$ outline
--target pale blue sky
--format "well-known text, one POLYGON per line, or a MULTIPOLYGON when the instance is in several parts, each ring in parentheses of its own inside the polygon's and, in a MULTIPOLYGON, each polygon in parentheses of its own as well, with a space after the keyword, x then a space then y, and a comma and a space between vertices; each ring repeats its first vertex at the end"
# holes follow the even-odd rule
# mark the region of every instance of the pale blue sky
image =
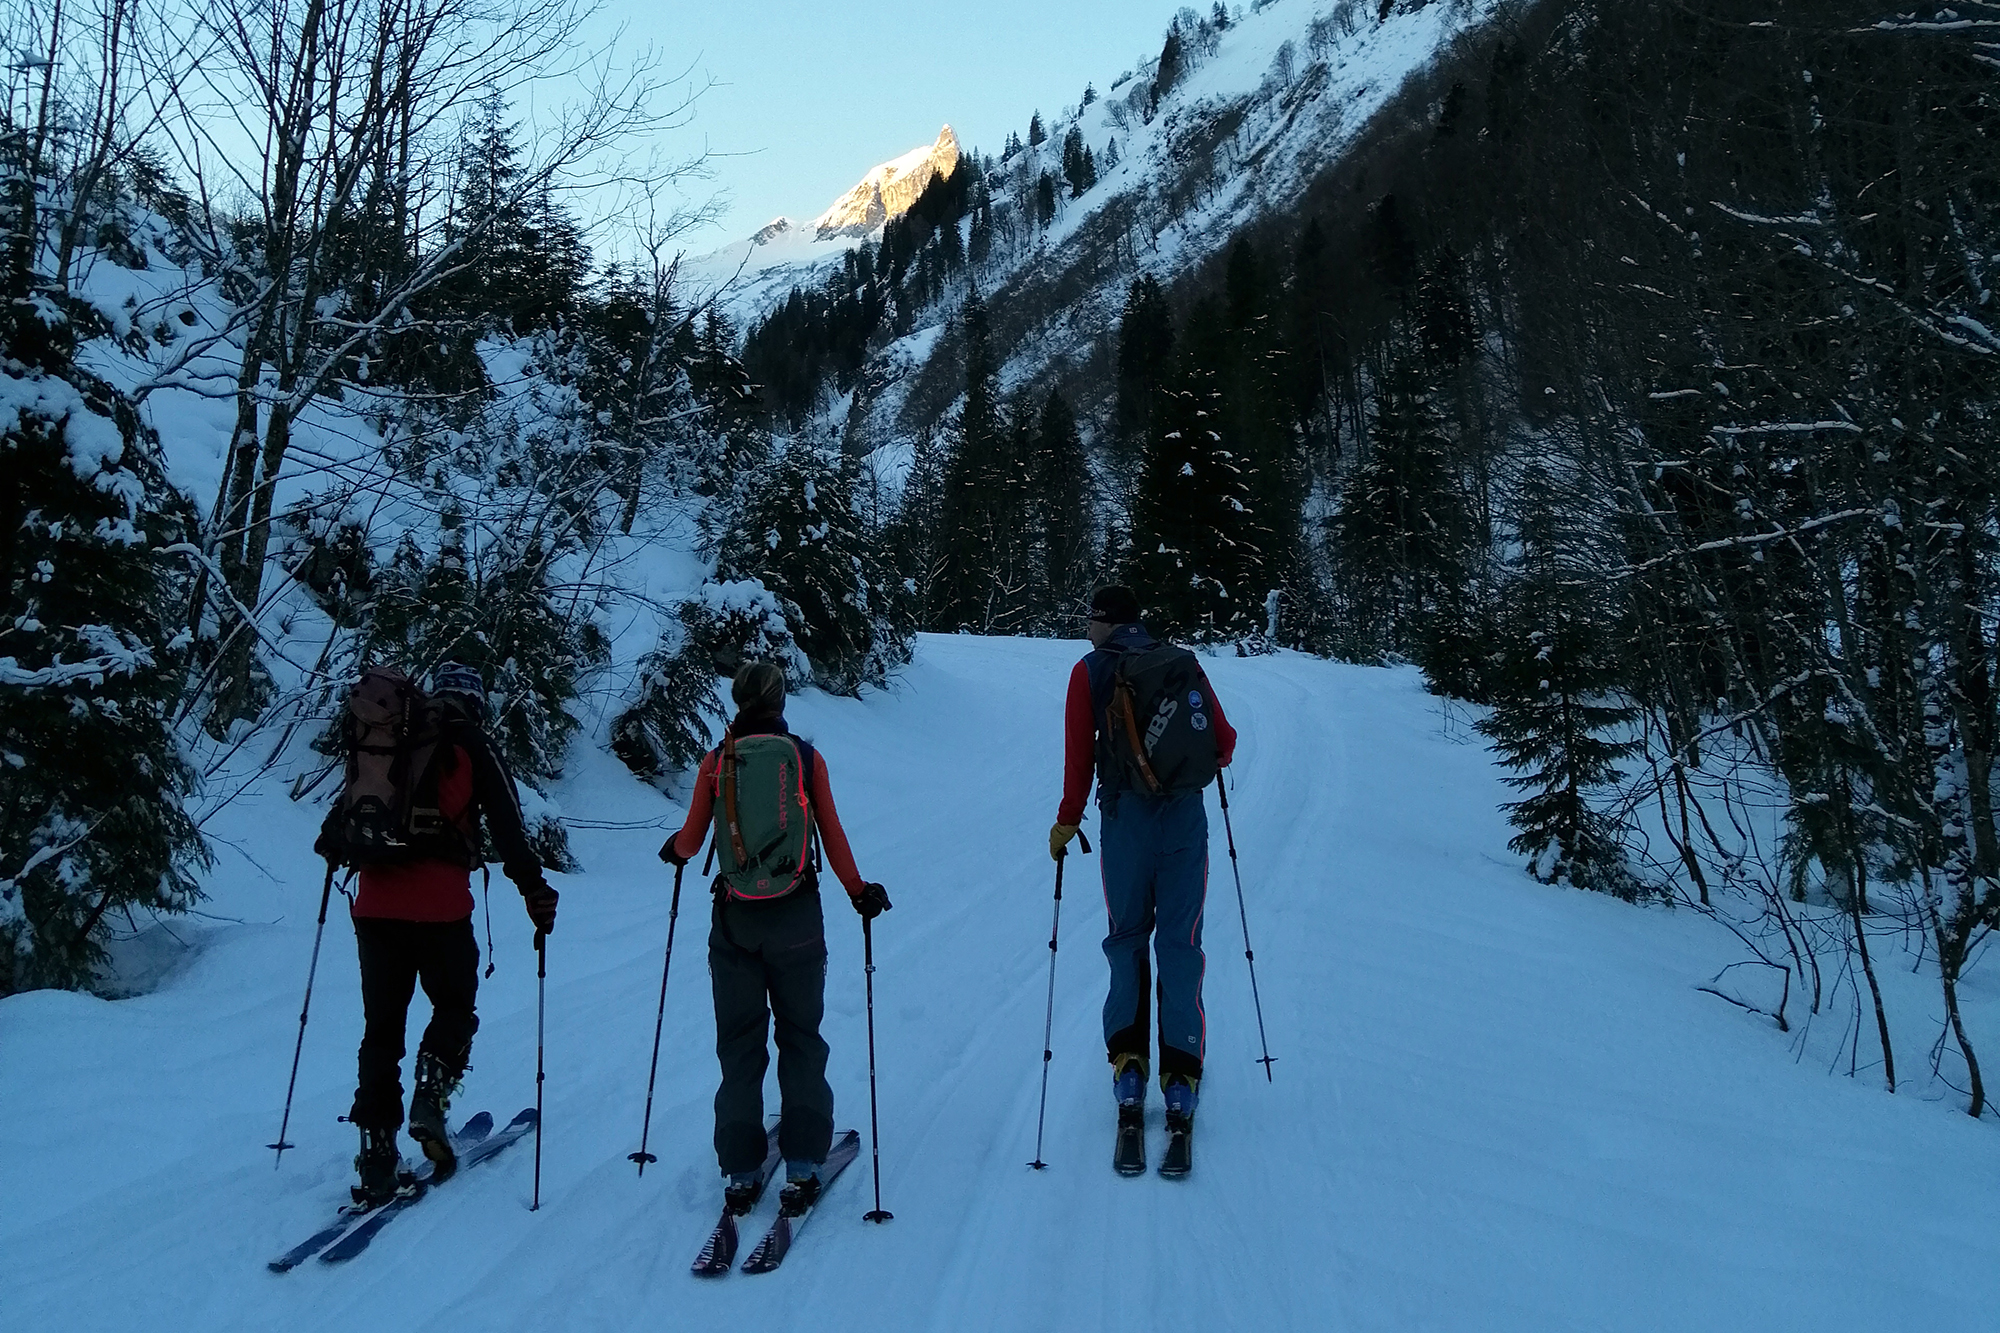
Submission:
POLYGON ((1094 80, 1101 94, 1116 75, 1156 53, 1167 23, 1184 0, 1018 0, 976 5, 927 0, 671 0, 607 0, 607 19, 628 23, 628 41, 653 43, 676 69, 689 64, 719 83, 698 102, 695 120, 667 145, 684 153, 706 145, 717 154, 713 185, 734 200, 722 225, 687 240, 696 252, 744 236, 780 213, 811 218, 876 164, 932 139, 949 122, 963 145, 997 153, 1010 129, 1024 134, 1032 110, 1052 116, 1094 80))

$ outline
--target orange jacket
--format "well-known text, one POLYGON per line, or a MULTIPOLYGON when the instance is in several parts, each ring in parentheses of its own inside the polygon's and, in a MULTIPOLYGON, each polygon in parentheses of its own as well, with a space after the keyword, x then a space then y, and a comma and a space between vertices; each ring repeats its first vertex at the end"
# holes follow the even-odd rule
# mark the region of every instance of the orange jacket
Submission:
MULTIPOLYGON (((811 809, 827 862, 850 896, 858 898, 865 884, 858 872, 849 843, 836 813, 825 756, 813 747, 814 762, 808 790, 811 809)), ((701 763, 685 824, 672 840, 674 853, 690 861, 700 852, 713 820, 719 750, 710 750, 701 763)))

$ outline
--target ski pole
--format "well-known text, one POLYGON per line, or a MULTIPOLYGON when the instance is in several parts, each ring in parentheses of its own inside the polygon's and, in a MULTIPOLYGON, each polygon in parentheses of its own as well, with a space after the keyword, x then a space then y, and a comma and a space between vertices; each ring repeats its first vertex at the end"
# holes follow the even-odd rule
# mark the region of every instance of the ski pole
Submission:
POLYGON ((869 1059, 871 1143, 874 1173, 875 1208, 864 1215, 864 1219, 878 1224, 892 1219, 893 1215, 881 1207, 879 1136, 877 1104, 873 995, 873 978, 875 967, 872 957, 872 920, 863 916, 865 980, 869 1059))
POLYGON ((541 1169, 544 1066, 544 1029, 546 962, 546 933, 538 929, 535 941, 538 960, 536 1111, 534 1178, 531 1211, 539 1211, 539 1185, 541 1169))
POLYGON ((658 1160, 647 1149, 661 1037, 668 980, 685 863, 676 864, 659 1003, 645 1110, 640 1149, 627 1157, 638 1164, 638 1172, 642 1176, 646 1165, 658 1160))
POLYGON ((1239 904, 1239 918, 1243 934, 1255 1009, 1263 1055, 1259 1061, 1265 1068, 1268 1082, 1273 1082, 1271 1066, 1275 1058, 1269 1055, 1255 969, 1254 956, 1248 936, 1247 919, 1237 853, 1229 813, 1226 782, 1218 781, 1221 808, 1224 820, 1228 848, 1239 904))
POLYGON ((310 1004, 323 937, 333 881, 336 870, 335 864, 329 860, 319 909, 314 943, 299 1023, 299 1028, 288 1086, 280 1134, 276 1142, 266 1146, 275 1150, 274 1169, 281 1165, 283 1151, 293 1146, 286 1138, 310 1004))
MULTIPOLYGON (((1036 1158, 1029 1165, 1034 1169, 1042 1171, 1047 1165, 1042 1159, 1049 1066, 1052 1059, 1052 1029, 1056 955, 1058 946, 1064 865, 1067 849, 1057 857, 1054 897, 1054 910, 1049 948, 1051 953, 1045 1031, 1040 1109, 1038 1115, 1036 1158)), ((1087 838, 1079 828, 1077 836, 1083 852, 1089 855, 1091 848, 1087 838)))

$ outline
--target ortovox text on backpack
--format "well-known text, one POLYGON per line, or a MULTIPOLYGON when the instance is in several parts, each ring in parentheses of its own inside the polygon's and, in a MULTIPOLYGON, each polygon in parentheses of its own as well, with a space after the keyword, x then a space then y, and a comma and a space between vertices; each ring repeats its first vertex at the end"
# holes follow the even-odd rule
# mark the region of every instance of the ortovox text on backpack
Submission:
POLYGON ((755 901, 781 898, 807 883, 814 873, 808 790, 811 749, 786 734, 756 734, 740 737, 726 732, 716 768, 715 843, 720 869, 719 881, 734 898, 755 901))
POLYGON ((1120 654, 1115 667, 1107 721, 1112 735, 1111 752, 1125 768, 1132 787, 1155 795, 1201 790, 1216 778, 1219 771, 1218 741, 1214 730, 1215 707, 1197 656, 1182 647, 1162 645, 1120 654))
POLYGON ((338 863, 354 867, 440 858, 469 866, 473 859, 471 834, 446 818, 438 807, 440 751, 445 753, 442 708, 401 671, 378 666, 365 672, 349 693, 340 726, 345 755, 345 780, 327 820, 329 856, 338 863))

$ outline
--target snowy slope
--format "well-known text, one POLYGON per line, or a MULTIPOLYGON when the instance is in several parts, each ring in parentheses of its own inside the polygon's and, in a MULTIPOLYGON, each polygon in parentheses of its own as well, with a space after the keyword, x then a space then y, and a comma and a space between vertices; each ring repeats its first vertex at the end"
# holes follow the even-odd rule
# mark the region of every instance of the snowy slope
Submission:
MULTIPOLYGON (((1212 662, 1213 679, 1243 734, 1234 809, 1277 1077, 1264 1082, 1219 823, 1209 925, 1209 1057, 1194 1178, 1121 1180, 1108 1169, 1110 1098, 1096 1020, 1104 969, 1092 860, 1072 860, 1058 975, 1046 1173, 1031 1172, 1051 901, 1043 834, 1055 804, 1061 690, 1075 644, 930 636, 896 688, 861 699, 797 699, 792 720, 823 747, 864 874, 885 880, 899 905, 877 928, 884 1201, 897 1220, 871 1228, 865 1153, 779 1275, 699 1284, 684 1272, 717 1206, 708 1121, 714 1078, 699 891, 683 902, 647 1176, 633 1174, 670 882, 653 853, 677 810, 593 747, 579 746, 562 797, 587 874, 562 878, 563 916, 549 949, 547 1127, 541 1213, 528 1212, 531 1153, 517 1150, 414 1209, 352 1266, 270 1276, 262 1261, 311 1229, 344 1193, 353 1134, 344 1124, 360 1018, 351 937, 338 910, 329 926, 287 1158, 270 1161, 319 887, 307 852, 315 813, 271 787, 223 812, 211 919, 186 923, 203 947, 157 992, 121 1003, 50 991, 0 1000, 0 1327, 12 1329, 936 1329, 1825 1330, 1987 1326, 2000 1293, 2000 1139, 1968 1118, 1788 1059, 1770 1026, 1693 989, 1736 953, 1708 921, 1534 885, 1507 852, 1488 755, 1439 715, 1413 675, 1289 656, 1212 662)), ((498 958, 462 1109, 508 1113, 534 1099, 535 976, 525 919, 504 883, 493 902, 498 958)), ((837 897, 830 907, 829 1035, 840 1124, 867 1125, 859 928, 837 897)), ((1999 1005, 1981 989, 1972 1017, 1989 1034, 1999 1005)))
MULTIPOLYGON (((1290 211, 1313 181, 1339 164, 1378 114, 1451 43, 1495 18, 1500 0, 1453 0, 1402 6, 1378 22, 1375 5, 1346 0, 1275 0, 1212 34, 1212 49, 1187 48, 1185 73, 1148 116, 1153 70, 1150 63, 1113 81, 1101 98, 1050 123, 1047 141, 1002 163, 992 193, 1025 215, 1042 172, 1061 178, 1061 144, 1073 126, 1101 164, 1116 144, 1118 164, 1077 200, 1058 189, 1058 214, 1050 226, 1010 249, 1000 248, 977 282, 988 303, 1003 389, 1066 381, 1114 338, 1129 283, 1143 273, 1168 283, 1221 253, 1248 224, 1290 211)), ((940 419, 962 389, 963 353, 955 330, 935 342, 922 372, 898 378, 869 402, 851 438, 891 444, 940 419)), ((1111 380, 1102 374, 1068 385, 1087 418, 1111 380)), ((960 303, 949 299, 919 320, 945 325, 960 303)))

